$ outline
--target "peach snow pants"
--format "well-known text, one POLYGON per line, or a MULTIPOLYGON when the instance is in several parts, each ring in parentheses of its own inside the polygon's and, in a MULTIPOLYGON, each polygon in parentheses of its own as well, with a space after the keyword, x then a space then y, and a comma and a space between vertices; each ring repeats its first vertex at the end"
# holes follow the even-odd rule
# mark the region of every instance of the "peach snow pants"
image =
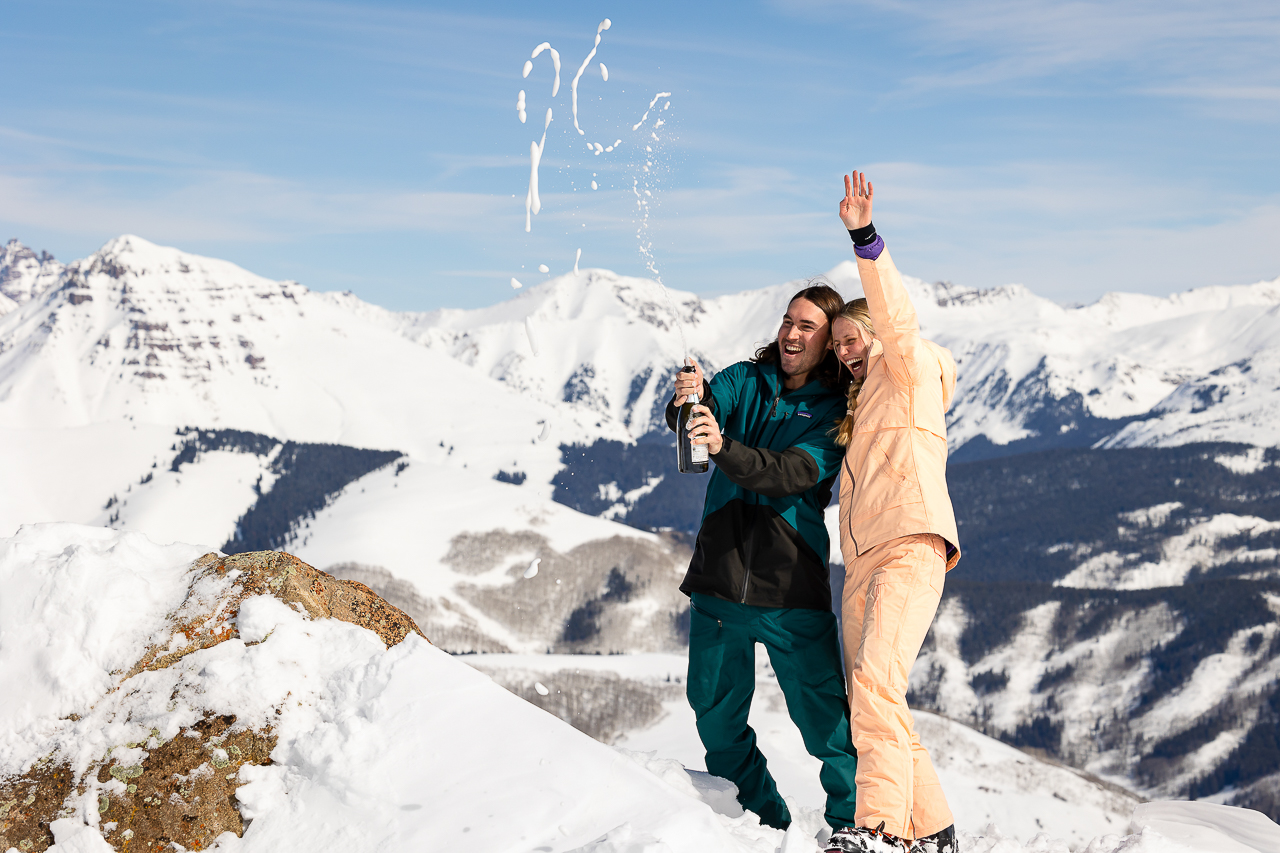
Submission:
POLYGON ((939 605, 946 572, 944 539, 931 533, 899 538, 869 549, 847 566, 842 605, 843 636, 853 742, 858 756, 856 821, 859 826, 877 828, 883 820, 885 831, 907 840, 931 835, 953 824, 953 818, 927 750, 920 744, 906 700, 908 676, 939 605))

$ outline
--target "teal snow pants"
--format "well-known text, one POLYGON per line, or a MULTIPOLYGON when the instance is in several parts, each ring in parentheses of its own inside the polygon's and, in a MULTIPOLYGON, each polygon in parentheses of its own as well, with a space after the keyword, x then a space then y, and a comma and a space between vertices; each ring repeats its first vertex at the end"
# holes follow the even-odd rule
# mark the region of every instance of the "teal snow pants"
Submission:
POLYGON ((768 608, 735 603, 696 593, 691 596, 690 644, 687 695, 696 716, 698 731, 706 751, 707 771, 735 783, 740 804, 760 817, 762 823, 784 830, 790 823, 790 813, 770 773, 747 719, 755 685, 755 642, 764 643, 792 720, 800 731, 807 751, 823 763, 819 776, 827 797, 825 818, 831 827, 854 826, 857 756, 851 741, 848 707, 835 619, 833 612, 795 608, 768 608))

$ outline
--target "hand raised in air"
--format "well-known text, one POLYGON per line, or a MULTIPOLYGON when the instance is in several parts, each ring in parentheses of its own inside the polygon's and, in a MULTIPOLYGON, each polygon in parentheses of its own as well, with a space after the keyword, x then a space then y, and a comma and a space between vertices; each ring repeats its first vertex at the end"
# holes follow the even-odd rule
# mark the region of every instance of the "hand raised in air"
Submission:
POLYGON ((840 217, 848 230, 855 230, 866 227, 872 220, 873 187, 863 173, 855 171, 844 178, 846 193, 839 206, 840 217))

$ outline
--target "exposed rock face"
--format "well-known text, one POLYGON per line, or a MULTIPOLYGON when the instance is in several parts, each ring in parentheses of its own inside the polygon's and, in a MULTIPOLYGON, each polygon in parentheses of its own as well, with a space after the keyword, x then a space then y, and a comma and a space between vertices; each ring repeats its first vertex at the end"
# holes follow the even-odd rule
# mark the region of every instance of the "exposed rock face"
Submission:
POLYGON ((16 304, 21 304, 39 295, 57 282, 65 267, 46 252, 36 253, 14 238, 0 248, 0 294, 16 304))
POLYGON ((22 851, 44 851, 53 840, 48 824, 62 812, 64 802, 74 791, 74 774, 65 767, 52 767, 45 763, 39 763, 23 776, 13 780, 0 780, 0 849, 7 850, 14 846, 22 851))
POLYGON ((202 850, 226 831, 242 836, 245 824, 236 808, 235 792, 239 768, 245 764, 267 765, 276 742, 275 736, 235 727, 234 716, 210 716, 171 740, 148 750, 149 755, 140 765, 104 764, 98 769, 97 780, 104 784, 115 778, 125 784, 125 790, 99 795, 98 807, 102 817, 105 839, 119 850, 161 850, 174 843, 189 850, 202 850))
MULTIPOLYGON (((259 731, 237 723, 235 716, 209 714, 171 739, 162 740, 157 729, 145 741, 121 745, 124 757, 113 757, 114 746, 88 773, 78 777, 72 768, 49 758, 18 777, 0 778, 0 851, 15 848, 24 853, 39 853, 55 842, 49 824, 73 811, 70 801, 94 789, 104 837, 116 850, 203 850, 225 831, 242 836, 245 826, 236 806, 239 767, 248 764, 267 765, 277 740, 269 726, 259 731)), ((191 653, 240 637, 235 618, 244 600, 266 594, 305 612, 313 619, 334 618, 370 629, 389 647, 402 641, 411 631, 423 635, 413 619, 357 581, 335 579, 286 553, 265 551, 222 557, 209 553, 192 564, 187 599, 168 619, 168 633, 154 638, 136 664, 122 675, 115 690, 131 690, 133 679, 170 667, 191 653)))

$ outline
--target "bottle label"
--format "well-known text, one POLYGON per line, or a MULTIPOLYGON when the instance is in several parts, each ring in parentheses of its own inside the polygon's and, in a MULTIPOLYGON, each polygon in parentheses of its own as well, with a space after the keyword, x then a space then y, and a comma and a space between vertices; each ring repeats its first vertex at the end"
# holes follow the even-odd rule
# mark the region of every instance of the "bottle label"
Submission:
POLYGON ((709 449, 707 445, 703 444, 694 444, 689 447, 691 447, 690 460, 694 463, 707 463, 709 459, 709 449))

